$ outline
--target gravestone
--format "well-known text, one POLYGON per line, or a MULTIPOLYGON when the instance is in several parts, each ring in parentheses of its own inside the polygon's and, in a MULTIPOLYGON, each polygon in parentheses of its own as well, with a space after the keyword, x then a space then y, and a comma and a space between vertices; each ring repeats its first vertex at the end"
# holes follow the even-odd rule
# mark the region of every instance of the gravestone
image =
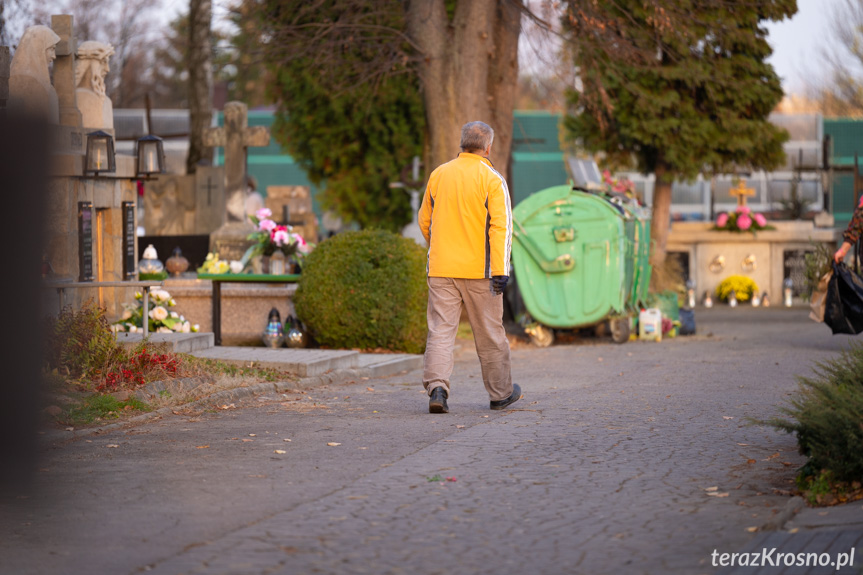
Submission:
POLYGON ((299 234, 308 241, 317 242, 318 238, 317 219, 313 211, 310 188, 306 186, 268 186, 265 202, 266 207, 272 211, 274 221, 292 226, 294 232, 299 234))
POLYGON ((211 251, 219 253, 221 259, 239 260, 251 243, 246 238, 255 228, 245 217, 245 200, 247 185, 247 147, 263 147, 269 145, 269 130, 262 126, 248 127, 247 105, 240 102, 228 102, 224 109, 224 126, 206 130, 204 136, 204 145, 210 147, 223 146, 225 161, 225 190, 226 204, 224 224, 211 235, 211 251))
POLYGON ((226 205, 225 198, 225 171, 223 166, 198 166, 195 175, 195 201, 194 234, 200 234, 209 235, 216 231, 224 222, 226 205))
POLYGON ((166 236, 189 235, 195 233, 196 192, 194 176, 161 174, 157 179, 150 180, 145 183, 144 204, 144 226, 147 236, 166 236))

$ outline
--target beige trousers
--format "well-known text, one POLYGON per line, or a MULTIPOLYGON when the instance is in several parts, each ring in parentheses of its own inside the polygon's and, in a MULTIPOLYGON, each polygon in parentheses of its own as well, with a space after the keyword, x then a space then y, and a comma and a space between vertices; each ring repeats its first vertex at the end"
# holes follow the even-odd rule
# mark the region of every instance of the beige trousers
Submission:
POLYGON ((428 335, 424 361, 423 385, 429 394, 437 387, 443 387, 450 396, 450 379, 453 369, 453 349, 458 327, 462 304, 464 304, 473 333, 477 352, 481 365, 483 382, 492 402, 508 398, 513 391, 509 345, 503 325, 503 296, 492 293, 489 279, 467 279, 428 277, 429 292, 427 313, 428 335))

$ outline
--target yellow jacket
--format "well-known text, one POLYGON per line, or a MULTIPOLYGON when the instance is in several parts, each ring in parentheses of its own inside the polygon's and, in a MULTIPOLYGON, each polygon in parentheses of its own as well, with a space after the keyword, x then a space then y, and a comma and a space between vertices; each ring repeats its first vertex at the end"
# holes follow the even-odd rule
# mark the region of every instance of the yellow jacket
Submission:
POLYGON ((482 156, 463 152, 455 159, 440 166, 432 172, 418 216, 420 228, 429 246, 427 270, 429 276, 476 279, 510 275, 509 268, 512 237, 512 216, 508 187, 502 175, 494 169, 490 161, 482 156))

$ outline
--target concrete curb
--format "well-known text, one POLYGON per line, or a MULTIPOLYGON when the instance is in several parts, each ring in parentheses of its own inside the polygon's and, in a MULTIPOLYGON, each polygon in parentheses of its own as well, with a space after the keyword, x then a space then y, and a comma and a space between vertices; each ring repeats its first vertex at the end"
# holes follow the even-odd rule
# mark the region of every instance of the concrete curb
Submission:
POLYGON ((51 430, 39 435, 43 439, 56 441, 93 435, 124 428, 172 415, 177 409, 204 408, 249 398, 266 393, 283 393, 293 390, 306 390, 331 385, 343 384, 364 378, 369 380, 382 378, 409 372, 410 370, 384 375, 375 375, 375 365, 370 367, 334 370, 324 374, 302 378, 293 382, 267 382, 241 387, 223 390, 195 401, 174 407, 165 407, 121 421, 97 427, 65 431, 51 430))
POLYGON ((799 496, 794 496, 788 501, 783 509, 770 520, 761 526, 759 531, 776 531, 785 530, 785 526, 800 510, 804 508, 806 504, 804 499, 799 496))

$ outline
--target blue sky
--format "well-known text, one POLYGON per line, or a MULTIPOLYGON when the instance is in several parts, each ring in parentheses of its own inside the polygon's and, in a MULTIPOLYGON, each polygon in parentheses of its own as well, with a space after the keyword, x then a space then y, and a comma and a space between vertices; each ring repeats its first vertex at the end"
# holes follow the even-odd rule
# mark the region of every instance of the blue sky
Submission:
POLYGON ((768 40, 773 47, 774 53, 769 60, 782 80, 785 92, 801 94, 805 91, 807 75, 818 76, 819 49, 824 46, 830 36, 830 13, 842 0, 797 0, 798 12, 792 19, 768 25, 769 35, 768 40))

